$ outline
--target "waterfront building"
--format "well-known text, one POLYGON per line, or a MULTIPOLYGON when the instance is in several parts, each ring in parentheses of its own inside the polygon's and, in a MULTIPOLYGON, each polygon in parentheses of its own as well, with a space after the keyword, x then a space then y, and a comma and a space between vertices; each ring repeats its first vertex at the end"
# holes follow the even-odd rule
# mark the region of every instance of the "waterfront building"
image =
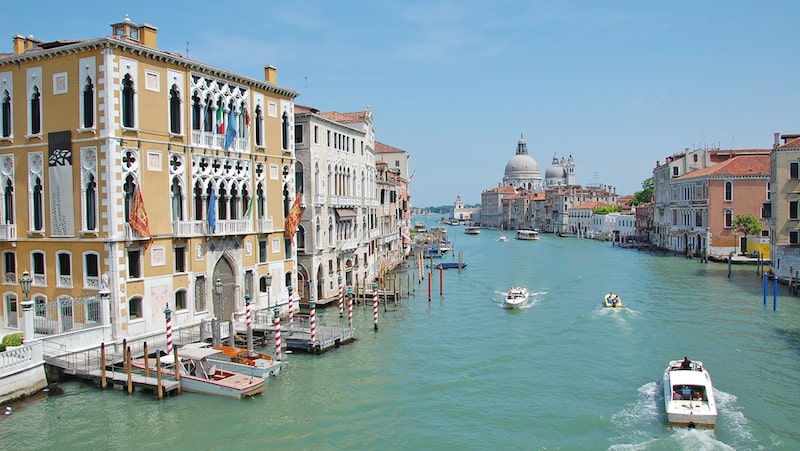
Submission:
POLYGON ((651 200, 650 202, 642 203, 634 207, 636 236, 636 240, 642 243, 652 243, 653 231, 653 201, 651 200))
POLYGON ((582 238, 594 238, 593 225, 594 210, 600 206, 607 205, 599 202, 594 201, 580 204, 568 209, 568 227, 567 232, 582 238))
POLYGON ((276 68, 267 65, 262 80, 227 71, 157 48, 157 27, 135 23, 127 18, 112 25, 112 35, 98 38, 47 42, 16 35, 12 53, 0 55, 0 155, 4 203, 0 232, 3 272, 3 325, 19 327, 20 276, 26 271, 32 276, 30 295, 35 303, 36 335, 64 332, 82 328, 102 331, 93 342, 164 333, 166 305, 171 308, 173 328, 214 317, 226 320, 245 310, 245 294, 250 294, 258 310, 287 302, 286 286, 296 284, 295 249, 283 222, 295 197, 294 144, 294 90, 278 85, 276 68))
POLYGON ((545 196, 541 210, 541 215, 535 217, 534 227, 544 232, 553 233, 570 233, 570 219, 569 210, 579 205, 591 202, 596 202, 606 205, 618 205, 618 196, 612 187, 606 185, 582 187, 577 185, 568 187, 558 186, 545 190, 545 196))
POLYGON ((305 204, 297 235, 297 248, 299 288, 298 297, 306 303, 312 294, 319 301, 332 298, 338 294, 339 279, 348 285, 372 280, 376 274, 377 263, 376 248, 380 229, 376 218, 378 209, 376 156, 372 113, 368 108, 363 111, 350 113, 322 112, 314 108, 297 105, 295 109, 295 146, 297 157, 295 170, 305 204))
POLYGON ((481 224, 486 227, 499 228, 507 229, 507 220, 503 208, 503 202, 504 198, 516 195, 517 189, 512 186, 499 186, 491 189, 485 190, 481 193, 481 209, 480 213, 481 219, 481 224))
POLYGON ((764 205, 765 213, 770 233, 770 270, 780 278, 785 280, 792 276, 796 281, 800 267, 800 134, 790 134, 780 135, 775 133, 773 149, 770 155, 770 178, 768 198, 764 205))
POLYGON ((410 155, 407 151, 376 141, 375 144, 377 161, 385 163, 389 176, 393 181, 396 194, 395 210, 391 213, 396 215, 397 226, 400 236, 400 243, 395 243, 391 240, 386 241, 385 248, 400 246, 401 252, 390 252, 393 257, 387 260, 389 269, 396 266, 402 262, 396 258, 400 255, 406 256, 410 254, 412 244, 410 239, 411 219, 411 201, 409 191, 409 185, 414 175, 409 173, 409 163, 410 155))
POLYGON ((461 222, 474 222, 479 221, 480 207, 466 207, 459 192, 455 201, 453 211, 452 218, 461 222))
MULTIPOLYGON (((690 196, 696 195, 683 192, 685 186, 680 189, 674 185, 674 180, 687 174, 713 166, 737 156, 748 155, 769 155, 769 149, 741 149, 733 150, 714 148, 699 148, 691 150, 687 148, 683 152, 674 154, 666 158, 664 164, 657 162, 653 172, 654 189, 653 196, 653 228, 652 241, 657 247, 675 252, 686 252, 690 249, 699 255, 708 243, 708 237, 701 229, 689 231, 689 223, 696 224, 698 220, 686 218, 687 210, 682 204, 681 213, 672 211, 678 206, 679 196, 683 205, 690 196), (679 224, 679 218, 684 222, 679 224)), ((697 193, 698 198, 705 198, 706 193, 697 193)), ((713 212, 724 218, 724 211, 713 212)), ((699 211, 702 217, 702 208, 697 208, 692 211, 699 211)), ((729 243, 719 245, 723 247, 734 245, 729 243)))
POLYGON ((409 252, 410 240, 410 232, 408 228, 408 221, 404 218, 407 207, 400 194, 408 189, 398 170, 394 168, 389 168, 385 162, 377 162, 377 188, 379 201, 377 209, 376 216, 379 232, 375 249, 377 256, 377 276, 381 276, 398 266, 409 252))

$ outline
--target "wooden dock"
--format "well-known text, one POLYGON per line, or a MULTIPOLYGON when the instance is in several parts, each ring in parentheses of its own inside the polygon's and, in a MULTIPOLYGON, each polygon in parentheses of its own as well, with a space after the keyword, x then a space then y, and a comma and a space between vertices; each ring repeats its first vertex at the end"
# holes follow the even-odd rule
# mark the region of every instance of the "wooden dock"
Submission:
MULTIPOLYGON (((355 329, 342 326, 341 327, 327 326, 317 326, 315 340, 312 344, 311 335, 311 329, 306 327, 300 327, 296 326, 286 327, 281 326, 281 341, 284 349, 295 351, 305 352, 313 354, 321 354, 349 343, 355 341, 355 329)), ((268 334, 274 337, 275 327, 270 326, 268 327, 254 327, 254 335, 261 335, 263 340, 268 334)))

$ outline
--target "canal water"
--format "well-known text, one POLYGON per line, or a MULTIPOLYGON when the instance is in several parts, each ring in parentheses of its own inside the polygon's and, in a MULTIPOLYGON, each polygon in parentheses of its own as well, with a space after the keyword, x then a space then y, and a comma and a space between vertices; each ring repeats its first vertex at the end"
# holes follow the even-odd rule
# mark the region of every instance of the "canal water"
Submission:
MULTIPOLYGON (((462 227, 448 227, 457 255, 444 258, 453 261, 461 251, 468 268, 444 271, 444 293, 440 297, 438 271, 434 271, 430 302, 426 283, 414 284, 410 298, 380 308, 379 331, 373 331, 372 307, 355 307, 357 341, 320 356, 289 354, 285 368, 262 395, 240 401, 188 393, 158 401, 152 394, 105 391, 81 382, 67 382, 40 398, 12 404, 11 413, 0 417, 0 449, 334 449, 638 449, 642 450, 705 449, 800 449, 800 299, 789 295, 784 285, 779 287, 777 311, 773 311, 771 283, 765 307, 762 282, 753 266, 734 266, 729 278, 727 265, 614 247, 610 243, 542 235, 540 241, 516 241, 512 232, 483 230, 480 235, 464 235, 462 227), (674 428, 666 425, 660 383, 667 362, 685 356, 703 361, 713 377, 719 413, 716 431, 674 428), (513 312, 499 307, 503 294, 511 285, 525 285, 533 294, 528 308, 513 312), (623 309, 603 309, 602 296, 610 290, 621 294, 623 309)), ((338 307, 318 313, 320 324, 340 325, 338 307)), ((405 288, 406 273, 399 276, 405 288)), ((409 276, 417 275, 412 263, 409 276)))

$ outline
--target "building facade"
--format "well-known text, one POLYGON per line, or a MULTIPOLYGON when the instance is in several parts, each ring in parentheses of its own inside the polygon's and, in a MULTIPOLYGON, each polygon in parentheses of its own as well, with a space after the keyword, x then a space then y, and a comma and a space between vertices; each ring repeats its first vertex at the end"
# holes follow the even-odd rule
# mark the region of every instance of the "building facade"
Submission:
POLYGON ((0 245, 3 256, 3 322, 14 328, 20 276, 27 270, 33 278, 30 295, 36 304, 37 333, 65 332, 79 327, 98 326, 107 329, 106 339, 164 332, 166 306, 170 306, 174 327, 213 317, 226 320, 245 310, 245 295, 250 295, 257 308, 269 309, 288 300, 286 287, 296 283, 295 252, 284 232, 284 219, 295 193, 293 124, 295 91, 278 85, 275 68, 266 66, 263 81, 228 72, 157 48, 157 27, 125 20, 113 25, 110 37, 46 43, 15 35, 13 53, 0 55, 0 156, 5 197, 0 245))
POLYGON ((773 150, 770 154, 770 180, 769 199, 764 203, 768 226, 770 231, 770 272, 785 280, 792 276, 796 281, 800 267, 800 134, 779 135, 775 134, 773 150))

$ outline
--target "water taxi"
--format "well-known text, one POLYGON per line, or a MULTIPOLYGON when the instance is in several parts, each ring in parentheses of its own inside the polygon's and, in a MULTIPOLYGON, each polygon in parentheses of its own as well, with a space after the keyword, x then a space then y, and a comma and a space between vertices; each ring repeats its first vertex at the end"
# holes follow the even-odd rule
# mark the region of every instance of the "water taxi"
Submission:
POLYGON ((686 356, 683 360, 671 360, 664 373, 663 384, 664 397, 667 421, 671 425, 685 426, 691 428, 701 427, 706 428, 714 428, 716 423, 717 411, 711 378, 701 361, 690 361, 686 356))
POLYGON ((539 240, 539 232, 535 230, 526 230, 520 229, 522 230, 517 230, 516 235, 517 240, 539 240))
POLYGON ((476 235, 480 234, 480 227, 474 226, 468 226, 466 227, 465 228, 465 234, 476 235))
POLYGON ((508 292, 503 302, 503 308, 518 308, 523 306, 527 303, 529 298, 529 294, 528 290, 524 287, 512 287, 508 292))

